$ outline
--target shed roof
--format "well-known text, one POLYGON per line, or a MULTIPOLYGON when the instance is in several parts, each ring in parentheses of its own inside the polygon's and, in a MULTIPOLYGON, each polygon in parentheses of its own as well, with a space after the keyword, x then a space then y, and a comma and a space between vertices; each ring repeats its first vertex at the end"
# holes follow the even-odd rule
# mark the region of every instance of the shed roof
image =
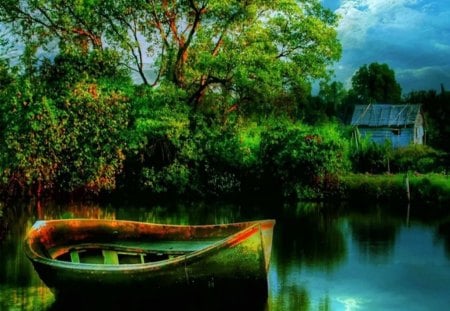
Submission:
POLYGON ((393 105, 389 104, 371 104, 367 105, 356 105, 352 116, 351 125, 375 127, 381 127, 385 126, 389 127, 394 126, 405 126, 414 124, 416 120, 417 116, 420 112, 420 105, 416 104, 393 105))

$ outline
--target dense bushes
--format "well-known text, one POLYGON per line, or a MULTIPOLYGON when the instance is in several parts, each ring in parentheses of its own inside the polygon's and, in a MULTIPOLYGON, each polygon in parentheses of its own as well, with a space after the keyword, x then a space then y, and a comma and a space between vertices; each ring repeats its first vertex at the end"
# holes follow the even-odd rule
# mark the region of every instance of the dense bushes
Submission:
MULTIPOLYGON (((279 115, 267 117, 232 114, 222 115, 208 111, 196 111, 189 103, 189 94, 167 81, 155 87, 133 85, 127 72, 116 63, 115 55, 106 51, 93 51, 87 55, 64 54, 20 74, 5 63, 0 64, 0 190, 11 195, 29 194, 86 192, 97 193, 104 191, 121 190, 125 193, 168 194, 203 196, 233 196, 241 194, 265 194, 297 199, 322 199, 346 192, 351 196, 363 193, 374 198, 402 197, 403 188, 397 178, 379 180, 348 177, 342 185, 340 176, 345 175, 353 164, 354 171, 376 173, 413 171, 417 172, 440 171, 446 169, 445 155, 426 146, 416 146, 395 150, 389 145, 377 145, 366 139, 349 149, 349 142, 339 127, 332 124, 312 127, 279 115)), ((440 200, 445 197, 444 187, 422 180, 410 182, 421 190, 416 196, 435 195, 440 200)))
POLYGON ((317 128, 308 127, 301 124, 286 121, 281 123, 277 122, 270 124, 262 134, 261 143, 261 153, 263 168, 264 180, 268 189, 278 186, 285 196, 293 196, 299 198, 320 198, 338 190, 338 175, 346 170, 348 166, 347 143, 339 132, 336 127, 328 126, 317 128))
MULTIPOLYGON (((39 196, 44 192, 72 192, 80 190, 97 192, 106 189, 113 189, 115 185, 115 177, 120 172, 124 155, 124 136, 128 123, 128 99, 125 91, 117 88, 114 79, 118 79, 131 85, 131 81, 126 75, 111 77, 97 72, 97 77, 82 68, 92 68, 88 63, 85 67, 73 68, 72 57, 68 58, 60 57, 55 60, 55 64, 48 62, 22 75, 5 72, 10 76, 8 83, 3 84, 0 89, 0 179, 2 189, 12 195, 28 193, 39 196)), ((84 60, 84 55, 79 55, 80 62, 89 62, 91 55, 84 60)), ((109 67, 105 64, 103 68, 109 67)))
POLYGON ((442 172, 446 171, 448 167, 447 154, 425 145, 408 145, 410 146, 395 149, 387 142, 381 145, 373 142, 366 138, 356 144, 354 140, 352 143, 350 157, 354 172, 369 173, 379 174, 388 172, 393 173, 400 173, 410 171, 422 173, 433 172, 442 172))
POLYGON ((18 75, 5 63, 1 63, 2 76, 0 94, 0 108, 2 113, 0 123, 0 169, 1 187, 11 194, 28 193, 38 195, 42 193, 86 191, 97 193, 101 191, 119 189, 128 193, 135 190, 151 194, 208 195, 220 196, 263 192, 297 198, 320 198, 338 190, 338 175, 348 167, 347 144, 335 126, 309 127, 281 116, 267 118, 227 112, 226 116, 210 110, 195 111, 189 103, 189 93, 167 81, 155 87, 133 85, 126 70, 117 63, 118 56, 107 50, 94 50, 86 54, 70 51, 59 54, 52 60, 45 60, 18 75))
POLYGON ((389 171, 390 160, 392 151, 393 151, 392 146, 388 143, 381 145, 375 143, 371 141, 367 138, 365 138, 356 143, 357 142, 352 141, 352 146, 350 154, 350 159, 352 163, 353 169, 356 172, 360 172, 377 173, 375 174, 382 173, 389 171))
POLYGON ((411 145, 407 147, 398 149, 392 152, 391 165, 391 170, 394 172, 401 172, 412 171, 421 173, 436 172, 440 173, 446 171, 446 153, 434 149, 425 145, 411 145))
POLYGON ((181 112, 175 108, 167 109, 166 104, 151 108, 152 118, 144 117, 148 109, 144 109, 137 113, 134 128, 131 132, 140 143, 135 145, 126 159, 124 185, 155 193, 171 193, 220 196, 267 191, 272 194, 298 198, 320 198, 338 189, 338 174, 348 167, 347 144, 335 126, 330 126, 316 129, 281 118, 267 119, 259 122, 238 120, 224 124, 217 123, 200 114, 190 118, 186 111, 181 112))

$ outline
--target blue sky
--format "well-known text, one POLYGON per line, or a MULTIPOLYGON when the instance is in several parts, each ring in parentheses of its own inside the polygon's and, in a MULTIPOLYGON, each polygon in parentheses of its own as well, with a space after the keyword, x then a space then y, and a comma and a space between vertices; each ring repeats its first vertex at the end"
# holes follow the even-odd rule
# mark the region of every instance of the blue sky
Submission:
POLYGON ((450 0, 322 0, 323 5, 329 8, 340 16, 338 31, 343 50, 342 58, 334 67, 336 79, 349 87, 351 77, 357 69, 363 65, 375 62, 388 64, 395 71, 397 80, 401 84, 404 95, 413 90, 440 89, 441 82, 450 91, 450 0))

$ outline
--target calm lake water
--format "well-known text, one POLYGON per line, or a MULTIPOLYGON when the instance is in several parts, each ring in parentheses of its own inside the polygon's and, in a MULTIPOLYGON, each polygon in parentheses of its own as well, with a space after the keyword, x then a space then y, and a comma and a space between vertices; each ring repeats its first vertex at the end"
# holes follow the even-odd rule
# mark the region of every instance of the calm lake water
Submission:
MULTIPOLYGON (((72 218, 76 217, 89 218, 122 219, 175 224, 199 224, 222 223, 269 218, 276 218, 271 266, 268 277, 269 287, 269 297, 244 302, 246 310, 418 310, 447 310, 450 303, 450 214, 418 207, 342 206, 306 204, 290 205, 222 204, 189 203, 154 206, 148 205, 131 205, 118 207, 113 205, 72 204, 61 206, 53 204, 11 206, 0 211, 0 310, 50 310, 71 309, 63 302, 59 302, 40 280, 23 252, 23 240, 26 232, 37 219, 72 218)), ((195 310, 215 310, 214 302, 190 301, 181 303, 182 309, 195 310)))

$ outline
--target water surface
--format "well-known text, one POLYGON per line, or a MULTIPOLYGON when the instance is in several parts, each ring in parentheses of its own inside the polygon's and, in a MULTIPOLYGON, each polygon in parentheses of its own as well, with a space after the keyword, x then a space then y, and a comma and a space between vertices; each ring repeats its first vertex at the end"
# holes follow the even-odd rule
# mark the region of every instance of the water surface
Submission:
MULTIPOLYGON (((0 310, 54 310, 67 309, 67 304, 57 300, 40 280, 22 250, 25 233, 37 219, 74 218, 89 218, 122 219, 175 224, 200 224, 223 223, 274 217, 277 221, 274 234, 272 260, 268 277, 269 297, 252 298, 236 302, 233 308, 260 310, 444 310, 450 305, 450 215, 418 207, 373 207, 299 204, 295 205, 255 204, 192 203, 155 205, 115 205, 77 204, 58 205, 49 203, 38 206, 31 204, 4 207, 0 219, 0 310)), ((205 297, 197 300, 178 302, 187 310, 214 309, 223 305, 205 297)), ((100 310, 102 306, 94 305, 100 310)))

